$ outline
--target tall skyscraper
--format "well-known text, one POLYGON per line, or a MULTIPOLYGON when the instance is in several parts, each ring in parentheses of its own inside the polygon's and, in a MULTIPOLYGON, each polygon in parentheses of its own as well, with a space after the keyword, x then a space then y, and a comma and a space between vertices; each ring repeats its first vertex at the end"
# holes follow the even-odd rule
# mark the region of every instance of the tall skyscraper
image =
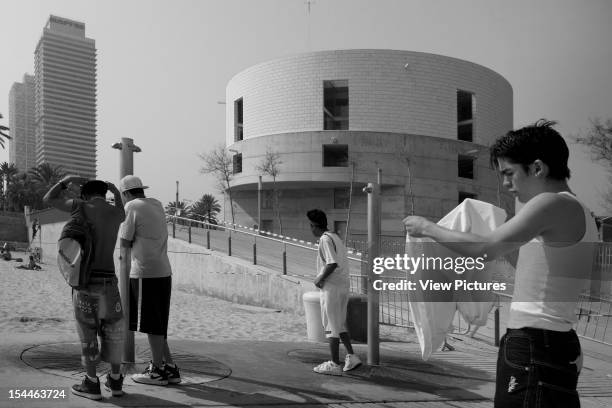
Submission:
POLYGON ((96 177, 96 55, 95 40, 85 37, 85 23, 58 17, 51 15, 44 29, 42 36, 35 50, 35 95, 36 141, 36 163, 41 164, 46 162, 53 165, 61 165, 66 172, 92 178, 96 177))
POLYGON ((35 83, 34 76, 25 74, 22 82, 15 82, 10 90, 9 97, 9 126, 12 138, 9 142, 9 162, 13 164, 21 171, 26 171, 36 165, 35 144, 35 83))

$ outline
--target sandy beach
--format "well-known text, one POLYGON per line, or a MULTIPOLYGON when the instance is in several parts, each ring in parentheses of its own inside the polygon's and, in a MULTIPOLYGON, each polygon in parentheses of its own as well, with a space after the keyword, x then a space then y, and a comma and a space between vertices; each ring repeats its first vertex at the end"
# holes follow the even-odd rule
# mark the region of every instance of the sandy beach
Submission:
MULTIPOLYGON (((238 304, 181 289, 174 289, 172 295, 168 337, 172 339, 215 341, 248 339, 267 341, 307 341, 305 317, 291 313, 270 309, 238 304)), ((15 268, 22 263, 11 261, 0 261, 0 333, 15 334, 23 333, 65 336, 76 336, 71 300, 71 289, 64 281, 56 265, 47 263, 41 265, 43 269, 39 271, 22 270, 15 268)), ((388 337, 410 341, 411 337, 406 329, 381 327, 381 331, 388 337)), ((27 258, 24 254, 16 253, 14 257, 27 258)))
MULTIPOLYGON (((306 339, 305 317, 269 309, 235 304, 231 302, 185 291, 174 289, 172 295, 169 328, 169 338, 211 341, 235 339, 247 339, 285 341, 302 341, 306 339)), ((22 263, 11 261, 0 261, 0 332, 15 333, 31 333, 40 332, 51 335, 76 335, 71 300, 71 289, 64 281, 56 265, 50 264, 42 264, 42 270, 35 271, 16 269, 22 263)), ((16 253, 15 257, 27 258, 22 254, 16 253)))

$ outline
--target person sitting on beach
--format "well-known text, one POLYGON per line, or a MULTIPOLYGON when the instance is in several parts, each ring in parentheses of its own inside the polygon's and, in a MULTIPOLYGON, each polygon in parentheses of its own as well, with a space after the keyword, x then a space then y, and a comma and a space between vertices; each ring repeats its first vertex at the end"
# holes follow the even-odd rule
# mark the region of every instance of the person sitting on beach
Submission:
POLYGON ((29 258, 29 263, 26 265, 20 265, 15 268, 21 269, 32 270, 41 270, 42 268, 38 265, 36 263, 34 260, 34 259, 33 255, 30 255, 29 258))
POLYGON ((10 251, 10 248, 7 242, 6 241, 3 245, 1 250, 0 251, 0 255, 1 255, 3 260, 8 261, 9 261, 12 259, 12 255, 10 251))
POLYGON ((327 218, 324 212, 316 208, 307 212, 307 217, 310 222, 311 231, 315 237, 319 239, 319 247, 317 259, 317 275, 314 282, 315 286, 321 289, 320 296, 321 313, 322 321, 328 339, 331 356, 331 360, 322 363, 313 369, 316 373, 331 375, 342 375, 342 371, 350 371, 361 365, 361 360, 354 353, 346 326, 347 310, 350 287, 347 250, 339 236, 327 230, 327 218), (347 352, 345 359, 344 367, 340 366, 339 349, 340 339, 347 352))
POLYGON ((93 227, 94 258, 90 266, 91 276, 87 289, 73 290, 72 298, 78 333, 82 348, 82 362, 86 369, 86 375, 81 383, 73 385, 71 390, 73 394, 91 399, 98 400, 102 398, 99 378, 96 374, 96 364, 98 359, 111 363, 111 371, 106 377, 105 387, 111 391, 113 396, 122 396, 123 377, 120 373, 122 357, 124 315, 118 285, 118 280, 115 274, 114 255, 119 227, 125 216, 119 190, 111 183, 98 180, 89 180, 76 176, 66 176, 49 190, 43 198, 44 203, 73 214, 84 214, 85 218, 93 227), (81 184, 81 199, 67 199, 62 197, 62 192, 72 184, 81 184), (108 189, 114 194, 116 205, 110 205, 105 199, 108 189), (98 333, 101 340, 101 349, 98 348, 98 333))
POLYGON ((552 128, 554 122, 540 120, 533 125, 509 132, 497 140, 490 148, 490 163, 502 174, 504 186, 524 205, 514 217, 486 236, 448 230, 422 217, 411 216, 402 220, 410 236, 430 238, 463 256, 477 257, 486 256, 491 260, 519 249, 513 297, 510 307, 508 329, 500 341, 494 407, 535 407, 537 399, 542 407, 580 407, 580 401, 576 389, 582 356, 580 343, 573 326, 577 321, 576 311, 580 295, 591 275, 595 245, 598 240, 597 228, 590 210, 571 192, 567 183, 570 173, 568 166, 569 149, 560 134, 552 128))

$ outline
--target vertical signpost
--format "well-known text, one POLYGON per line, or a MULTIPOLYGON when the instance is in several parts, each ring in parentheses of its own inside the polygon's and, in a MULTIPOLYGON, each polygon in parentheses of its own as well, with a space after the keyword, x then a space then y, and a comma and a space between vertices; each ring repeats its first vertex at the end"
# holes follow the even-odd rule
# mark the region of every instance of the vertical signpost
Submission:
POLYGON ((368 243, 367 289, 367 344, 368 348, 367 361, 368 365, 379 365, 379 293, 373 289, 373 283, 376 278, 373 272, 373 259, 379 256, 380 224, 380 187, 379 183, 368 183, 367 187, 363 190, 368 194, 367 203, 368 243))
MULTIPOLYGON (((129 280, 131 257, 131 253, 130 248, 120 247, 120 268, 119 287, 123 305, 124 321, 124 333, 123 364, 135 364, 135 352, 134 333, 129 330, 129 280)), ((142 151, 139 147, 133 144, 133 139, 129 138, 121 138, 121 142, 112 145, 113 148, 120 150, 119 172, 121 179, 127 175, 133 175, 133 153, 142 151)))

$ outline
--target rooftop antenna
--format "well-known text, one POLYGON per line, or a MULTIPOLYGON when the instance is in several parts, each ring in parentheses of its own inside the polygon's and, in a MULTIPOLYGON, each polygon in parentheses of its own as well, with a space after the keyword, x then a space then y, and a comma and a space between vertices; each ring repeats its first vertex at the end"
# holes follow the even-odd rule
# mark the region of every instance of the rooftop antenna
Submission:
POLYGON ((310 37, 310 24, 311 6, 316 3, 314 0, 305 0, 304 3, 307 7, 307 47, 309 52, 311 50, 310 37))

